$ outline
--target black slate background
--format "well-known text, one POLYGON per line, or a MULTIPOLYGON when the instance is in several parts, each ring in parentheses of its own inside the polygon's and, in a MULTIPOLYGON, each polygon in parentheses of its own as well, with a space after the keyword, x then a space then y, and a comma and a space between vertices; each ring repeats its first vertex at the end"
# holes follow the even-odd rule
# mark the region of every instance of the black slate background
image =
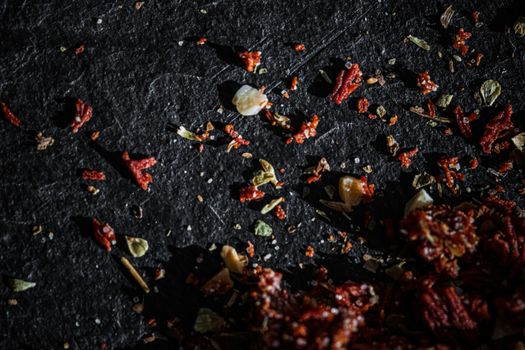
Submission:
MULTIPOLYGON (((16 295, 0 284, 0 349, 58 349, 67 340, 73 349, 94 349, 104 342, 111 348, 134 347, 148 330, 141 316, 130 311, 134 301, 143 299, 141 291, 121 268, 117 257, 130 255, 122 244, 108 254, 94 241, 85 222, 94 215, 110 223, 121 237, 125 234, 147 238, 152 248, 144 258, 131 260, 150 282, 154 267, 166 266, 170 282, 181 284, 199 253, 216 272, 219 260, 216 253, 209 254, 202 248, 229 243, 243 250, 248 239, 256 244, 256 263, 269 252, 273 255, 264 265, 291 272, 300 281, 299 263, 313 263, 303 255, 308 243, 316 248, 316 263, 333 264, 341 278, 361 278, 356 265, 368 247, 355 242, 360 234, 370 239, 371 255, 380 252, 382 238, 357 231, 359 220, 351 224, 336 218, 331 226, 314 212, 323 186, 337 178, 329 175, 304 198, 301 173, 321 156, 327 157, 335 174, 365 175, 361 167, 370 164, 375 171, 367 177, 380 191, 378 211, 400 214, 406 200, 413 194, 409 184, 415 174, 425 169, 435 172, 433 161, 441 153, 461 155, 465 161, 481 152, 457 134, 444 138, 441 130, 405 110, 407 106, 423 103, 425 99, 414 85, 413 74, 428 69, 442 92, 454 94, 453 104, 460 103, 468 111, 478 107, 472 94, 485 79, 498 79, 504 89, 494 108, 481 110, 485 119, 508 102, 513 103, 518 123, 523 122, 525 41, 507 29, 521 10, 518 1, 479 1, 475 6, 456 2, 457 11, 449 31, 442 30, 437 19, 449 2, 437 1, 148 1, 137 11, 133 2, 56 1, 22 2, 5 0, 0 3, 0 97, 24 123, 20 130, 2 121, 0 129, 0 274, 35 281, 37 287, 16 295), (318 136, 302 145, 284 145, 283 138, 258 117, 241 117, 227 109, 219 113, 235 82, 269 86, 275 111, 301 119, 317 113, 321 119, 318 136), (325 99, 330 89, 319 76, 319 68, 334 76, 348 56, 369 76, 378 69, 399 74, 384 86, 363 86, 356 93, 400 116, 394 127, 358 115, 351 100, 339 107, 325 99), (280 193, 268 188, 270 195, 285 195, 288 218, 284 224, 269 216, 263 218, 274 228, 276 244, 249 231, 259 214, 257 205, 242 205, 235 198, 236 189, 256 170, 258 156, 287 171, 281 178, 288 184, 280 193), (197 153, 194 146, 168 129, 169 122, 194 130, 209 120, 224 123, 234 121, 237 129, 253 143, 248 147, 226 154, 224 145, 207 146, 203 154, 197 153), (487 55, 479 68, 468 68, 460 62, 454 75, 447 71, 447 61, 438 59, 438 50, 448 58, 453 53, 449 38, 458 27, 473 29, 470 13, 476 8, 484 25, 475 31, 469 45, 487 55), (160 161, 152 170, 155 181, 149 192, 141 191, 123 170, 117 158, 124 149, 135 155, 153 155, 160 161), (421 151, 408 171, 401 170, 398 162, 387 155, 382 147, 385 135, 392 133, 404 148, 418 146, 421 151), (94 106, 94 118, 75 136, 67 126, 68 109, 73 98, 80 98, 94 106), (257 75, 246 73, 232 57, 238 47, 261 50, 267 74, 257 75), (83 167, 106 171, 107 181, 94 184, 102 191, 95 197, 86 192, 78 173, 83 167), (326 243, 326 237, 340 228, 350 232, 355 247, 349 256, 337 254, 339 247, 326 243), (299 90, 286 101, 279 95, 290 75, 300 76, 299 90), (47 151, 37 152, 33 138, 37 130, 57 140, 47 151), (433 48, 428 52, 402 40, 408 33, 426 40, 433 48), (304 42, 308 51, 299 54, 290 49, 288 42, 304 42), (145 218, 138 220, 129 213, 133 205, 142 206, 145 218), (34 238, 29 229, 34 225, 43 225, 46 232, 34 238), (192 38, 206 36, 210 44, 196 47, 192 38), (286 234, 286 226, 302 224, 295 235, 286 234), (87 50, 77 57, 72 49, 82 42, 87 50), (102 131, 95 144, 88 139, 92 130, 102 131), (239 157, 243 151, 253 152, 253 160, 239 157), (18 306, 7 306, 8 298, 17 298, 18 306), (388 58, 397 58, 395 67, 387 65, 388 58), (202 204, 196 200, 197 193, 206 198, 202 204), (232 229, 237 222, 243 229, 232 229)), ((178 293, 161 284, 159 296, 148 297, 153 306, 160 300, 171 300, 164 309, 165 316, 181 314, 180 308, 196 311, 198 298, 186 290, 174 301, 170 296, 178 293)), ((479 171, 468 175, 464 187, 476 189, 495 182, 486 167, 497 167, 502 159, 483 159, 479 171)), ((509 192, 517 191, 523 171, 515 168, 502 182, 509 192)))

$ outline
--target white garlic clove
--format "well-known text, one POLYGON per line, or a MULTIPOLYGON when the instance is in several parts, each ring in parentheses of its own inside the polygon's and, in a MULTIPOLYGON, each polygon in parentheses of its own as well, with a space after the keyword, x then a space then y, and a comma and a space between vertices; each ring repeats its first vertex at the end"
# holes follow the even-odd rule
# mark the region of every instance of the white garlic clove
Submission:
POLYGON ((241 115, 248 116, 252 116, 257 114, 265 107, 268 102, 267 96, 256 89, 248 85, 242 85, 237 91, 232 99, 232 103, 236 106, 237 110, 241 115))
POLYGON ((416 193, 407 203, 405 207, 404 214, 405 217, 413 210, 425 207, 425 206, 433 204, 433 198, 423 189, 422 189, 416 193))

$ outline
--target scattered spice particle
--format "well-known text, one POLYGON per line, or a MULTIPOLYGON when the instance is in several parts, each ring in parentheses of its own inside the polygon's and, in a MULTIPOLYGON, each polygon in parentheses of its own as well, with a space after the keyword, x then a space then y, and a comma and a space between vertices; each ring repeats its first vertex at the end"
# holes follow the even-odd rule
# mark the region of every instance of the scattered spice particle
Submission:
POLYGON ((321 173, 330 171, 330 167, 328 161, 323 156, 318 162, 311 172, 312 174, 306 179, 306 183, 309 184, 319 181, 321 178, 321 173))
POLYGON ((203 45, 207 42, 208 39, 204 37, 199 38, 196 42, 197 47, 198 46, 203 45))
POLYGON ((249 257, 254 257, 255 253, 255 249, 253 243, 249 240, 248 239, 246 251, 247 252, 249 257))
POLYGON ((314 248, 310 245, 308 245, 305 251, 305 255, 306 257, 310 257, 310 258, 314 256, 314 248))
POLYGON ((505 173, 513 168, 513 162, 511 161, 505 161, 500 167, 498 171, 500 174, 504 174, 505 173))
POLYGON ((227 124, 224 128, 224 132, 229 135, 232 139, 228 144, 227 146, 227 150, 225 150, 229 153, 232 149, 237 149, 242 146, 245 145, 249 145, 250 141, 246 140, 236 131, 235 130, 233 124, 227 124))
POLYGON ((93 195, 97 195, 100 191, 100 190, 93 186, 90 185, 86 187, 86 189, 89 193, 93 195))
POLYGON ((427 106, 428 114, 430 117, 435 118, 437 115, 434 103, 433 102, 431 99, 428 99, 426 102, 427 106))
POLYGON ((399 116, 395 115, 393 116, 389 119, 388 127, 389 126, 393 126, 397 123, 398 119, 398 117, 399 116))
POLYGON ((475 170, 479 166, 479 162, 477 158, 472 158, 474 159, 471 159, 469 163, 469 167, 471 170, 475 170))
POLYGON ((446 185, 453 193, 457 193, 458 189, 455 183, 454 179, 462 179, 462 174, 457 173, 456 171, 459 167, 459 157, 445 157, 440 159, 437 164, 445 173, 446 185))
POLYGON ((454 38, 453 45, 454 48, 459 50, 462 56, 466 56, 468 52, 469 48, 469 46, 465 44, 465 41, 469 39, 472 35, 471 33, 465 31, 464 28, 459 28, 454 38))
POLYGON ((392 156, 395 156, 400 147, 399 143, 398 143, 392 135, 388 135, 386 139, 386 145, 389 152, 392 156))
POLYGON ((366 97, 361 97, 363 98, 359 98, 357 102, 357 109, 359 113, 365 113, 368 111, 368 107, 369 103, 366 97))
POLYGON ((450 23, 452 18, 455 11, 454 12, 453 8, 452 5, 448 6, 440 18, 441 25, 442 23, 443 28, 447 29, 450 23))
POLYGON ((429 93, 436 91, 439 86, 436 83, 432 82, 428 71, 424 71, 417 76, 417 84, 421 89, 423 94, 426 95, 429 93))
POLYGON ((475 11, 471 13, 473 21, 473 22, 475 25, 478 24, 480 13, 479 11, 475 11))
POLYGON ((288 99, 290 98, 290 96, 288 92, 289 91, 283 90, 282 89, 281 94, 283 97, 283 98, 288 99))
POLYGON ((93 131, 90 136, 90 138, 93 142, 94 141, 98 139, 100 135, 100 131, 96 130, 98 131, 93 131))
POLYGON ((282 221, 286 219, 286 215, 287 216, 285 211, 281 205, 277 205, 274 209, 275 216, 280 220, 282 221))
POLYGON ((249 51, 246 51, 238 53, 238 55, 243 61, 245 65, 245 68, 247 72, 253 72, 260 63, 262 54, 260 51, 255 51, 251 52, 249 51))
POLYGON ((317 128, 319 121, 319 117, 315 114, 309 122, 303 122, 299 131, 291 137, 286 140, 286 144, 289 144, 295 141, 298 144, 302 144, 307 139, 316 136, 317 132, 316 128, 317 128))
POLYGON ((404 168, 408 168, 410 166, 412 162, 411 158, 417 154, 419 150, 418 151, 418 147, 416 147, 408 151, 402 152, 397 157, 400 162, 402 167, 404 168))
POLYGON ((246 203, 244 202, 256 200, 263 198, 265 196, 265 192, 264 192, 260 190, 255 186, 246 186, 240 189, 240 198, 239 198, 241 203, 246 203))
POLYGON ((472 130, 470 125, 470 121, 468 117, 465 117, 464 113, 461 107, 459 105, 454 109, 453 114, 454 114, 457 125, 462 135, 469 141, 472 137, 472 130))
POLYGON ((116 236, 114 231, 112 227, 108 223, 104 223, 96 218, 92 218, 92 227, 95 238, 100 244, 106 248, 107 252, 111 252, 111 245, 116 244, 116 236))
POLYGON ((84 169, 81 175, 82 179, 86 180, 97 181, 102 181, 106 180, 105 172, 88 169, 84 169))
POLYGON ((143 1, 137 1, 134 6, 137 11, 141 9, 144 6, 145 2, 143 1))
POLYGON ((87 104, 80 99, 77 99, 75 102, 76 113, 74 118, 71 124, 72 129, 72 133, 77 133, 82 126, 92 118, 93 108, 87 104))
POLYGON ((37 150, 39 151, 43 151, 54 144, 55 140, 51 137, 45 137, 42 132, 38 132, 36 136, 35 135, 35 139, 37 143, 37 150))
POLYGON ((122 159, 136 181, 139 186, 147 192, 149 184, 153 182, 152 175, 144 171, 144 170, 154 166, 157 162, 154 157, 150 157, 138 160, 132 160, 129 155, 129 154, 126 150, 122 155, 122 159))
POLYGON ((293 76, 291 81, 290 90, 293 91, 297 90, 298 84, 299 79, 298 76, 293 76))
POLYGON ((85 51, 85 46, 84 44, 80 44, 79 46, 74 49, 75 56, 76 54, 77 56, 81 54, 85 51))
POLYGON ((150 291, 150 289, 142 277, 129 261, 129 260, 124 257, 121 257, 120 259, 125 268, 129 271, 133 278, 134 278, 144 291, 147 295, 150 291))
POLYGON ((289 118, 278 113, 272 113, 271 111, 267 110, 266 109, 265 114, 266 119, 270 122, 272 126, 278 126, 286 130, 290 131, 294 130, 291 124, 290 118, 289 118))
POLYGON ((341 70, 337 77, 330 99, 339 105, 351 95, 355 90, 361 86, 362 77, 362 73, 359 68, 359 64, 351 64, 350 68, 341 70))
POLYGON ((293 43, 291 46, 294 51, 299 53, 300 52, 304 52, 306 49, 305 45, 302 43, 293 43))
POLYGON ((499 113, 485 126, 485 130, 480 142, 481 147, 484 153, 489 154, 493 152, 495 148, 494 143, 500 139, 506 136, 508 132, 514 128, 514 126, 511 120, 512 113, 513 113, 512 107, 510 104, 506 106, 505 110, 499 113))
POLYGON ((20 119, 15 116, 11 111, 9 107, 3 102, 0 102, 2 113, 5 119, 10 123, 15 126, 20 127, 21 123, 20 119))

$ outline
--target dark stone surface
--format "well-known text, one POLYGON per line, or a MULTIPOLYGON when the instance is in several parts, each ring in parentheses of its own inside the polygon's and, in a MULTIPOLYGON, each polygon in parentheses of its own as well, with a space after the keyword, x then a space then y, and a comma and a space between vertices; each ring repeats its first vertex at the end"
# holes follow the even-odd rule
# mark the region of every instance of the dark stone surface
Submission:
MULTIPOLYGON (((475 9, 457 1, 457 13, 448 31, 439 27, 438 17, 448 3, 443 1, 214 1, 148 1, 137 11, 133 2, 56 1, 22 2, 4 0, 0 4, 0 97, 24 123, 21 130, 0 121, 0 274, 35 281, 36 288, 17 294, 0 285, 0 349, 58 349, 67 340, 73 349, 96 349, 103 341, 111 348, 131 347, 149 332, 141 316, 132 313, 133 298, 142 299, 141 291, 122 269, 117 257, 130 255, 120 243, 109 255, 94 241, 86 222, 92 215, 112 224, 117 234, 145 237, 152 247, 144 258, 131 260, 151 283, 154 267, 165 266, 176 287, 162 288, 160 300, 170 300, 164 311, 166 317, 181 313, 178 308, 196 311, 198 299, 189 291, 173 292, 186 276, 183 266, 194 266, 195 257, 212 243, 231 244, 243 250, 248 239, 256 244, 256 263, 269 252, 273 255, 265 265, 296 272, 298 262, 309 263, 303 252, 308 243, 316 247, 316 262, 335 266, 341 278, 359 278, 361 272, 353 267, 367 249, 354 241, 358 235, 369 238, 373 252, 381 248, 381 238, 357 232, 358 219, 352 224, 336 218, 331 225, 314 213, 324 185, 335 182, 337 174, 365 175, 361 167, 370 164, 375 171, 367 177, 385 197, 377 211, 399 214, 412 192, 409 184, 414 174, 430 168, 437 154, 459 154, 464 160, 480 155, 479 148, 458 135, 443 137, 442 130, 406 111, 406 107, 425 101, 409 77, 426 69, 444 92, 455 94, 453 104, 459 103, 468 111, 478 107, 472 95, 484 79, 498 79, 504 89, 494 108, 481 110, 485 119, 510 101, 521 124, 524 114, 525 41, 507 29, 519 12, 519 1, 479 1, 482 25, 468 43, 486 56, 479 68, 469 68, 458 62, 456 74, 449 74, 446 60, 438 58, 438 50, 448 59, 454 53, 449 39, 457 28, 473 29, 470 13, 475 9), (232 82, 269 86, 275 111, 300 118, 320 115, 319 136, 301 145, 284 145, 283 138, 258 117, 240 117, 231 111, 216 112, 232 82), (285 195, 288 218, 284 224, 268 215, 263 219, 273 226, 279 251, 269 239, 254 236, 249 229, 260 216, 258 205, 242 205, 233 196, 238 186, 246 181, 257 167, 258 156, 270 161, 276 168, 286 167, 285 188, 280 193, 268 187, 269 195, 285 195), (345 58, 350 56, 368 77, 378 69, 399 74, 383 87, 366 85, 353 94, 385 106, 389 114, 399 114, 399 123, 389 128, 383 122, 358 115, 351 100, 339 107, 325 99, 330 89, 319 76, 319 68, 334 76, 345 58), (194 130, 208 120, 224 123, 234 121, 237 129, 253 143, 248 147, 226 154, 224 144, 207 146, 203 155, 196 152, 194 145, 167 129, 170 122, 194 130), (160 161, 152 170, 155 181, 148 193, 141 190, 123 170, 118 158, 125 149, 136 155, 154 155, 160 161), (409 172, 401 170, 398 162, 384 152, 382 146, 385 135, 392 133, 404 148, 418 146, 421 150, 409 172), (325 155, 335 172, 311 189, 312 195, 302 198, 303 169, 325 155), (94 118, 74 136, 67 127, 71 100, 81 98, 94 107, 94 118), (261 50, 267 74, 255 75, 243 71, 233 53, 238 47, 261 50), (83 167, 106 171, 107 181, 94 184, 101 192, 95 197, 86 192, 78 173, 83 167), (349 256, 340 255, 325 239, 340 228, 350 232, 355 247, 349 256), (299 90, 286 101, 279 94, 290 75, 300 76, 299 90), (33 139, 37 130, 55 138, 55 146, 38 153, 33 139), (429 53, 402 39, 409 34, 423 38, 432 46, 429 53), (304 42, 308 50, 300 55, 289 48, 288 42, 304 42), (144 208, 144 218, 139 220, 130 215, 133 204, 144 208), (206 35, 210 45, 197 46, 189 39, 206 35), (44 225, 44 233, 34 238, 29 229, 34 225, 44 225), (286 234, 286 226, 302 224, 295 235, 286 234), (102 131, 95 144, 88 138, 92 130, 102 131), (77 57, 72 50, 82 42, 86 51, 77 57), (243 151, 253 152, 253 161, 239 156, 243 151), (18 306, 7 306, 8 298, 17 298, 18 306), (396 66, 388 66, 387 59, 396 57, 396 66), (206 198, 202 204, 196 200, 197 193, 206 198), (238 231, 231 228, 237 223, 243 227, 238 231)), ((486 171, 488 166, 496 167, 502 160, 482 157, 482 165, 461 187, 476 189, 495 181, 486 171)), ((522 169, 515 169, 502 182, 511 194, 519 188, 522 169)), ((216 254, 205 254, 205 263, 216 269, 220 261, 216 254)))

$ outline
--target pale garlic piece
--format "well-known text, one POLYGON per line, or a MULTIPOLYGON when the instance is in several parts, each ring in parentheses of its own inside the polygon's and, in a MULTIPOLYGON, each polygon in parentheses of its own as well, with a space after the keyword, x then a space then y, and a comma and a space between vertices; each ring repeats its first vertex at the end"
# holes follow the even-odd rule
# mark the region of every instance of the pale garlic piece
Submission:
POLYGON ((265 107, 268 102, 267 96, 258 90, 248 85, 243 85, 238 89, 233 98, 232 102, 236 107, 237 111, 242 115, 247 116, 252 116, 257 114, 265 107))
POLYGON ((243 255, 239 255, 235 249, 236 248, 226 245, 222 247, 221 256, 227 268, 232 272, 241 274, 248 263, 248 258, 243 255))

